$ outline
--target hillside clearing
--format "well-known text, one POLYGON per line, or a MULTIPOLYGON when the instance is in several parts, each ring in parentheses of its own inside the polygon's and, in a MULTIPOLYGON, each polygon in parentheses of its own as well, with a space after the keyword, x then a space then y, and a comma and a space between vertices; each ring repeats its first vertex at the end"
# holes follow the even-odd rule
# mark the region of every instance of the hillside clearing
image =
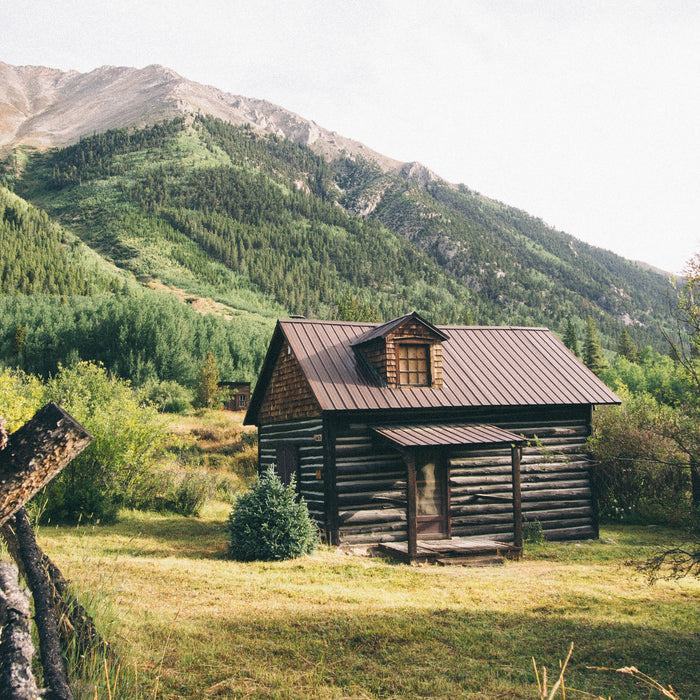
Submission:
MULTIPOLYGON (((599 541, 571 544, 547 544, 529 549, 522 561, 491 568, 409 567, 378 558, 352 556, 327 547, 303 559, 277 563, 236 563, 225 559, 227 505, 212 503, 200 519, 123 512, 120 523, 107 527, 40 528, 38 542, 95 605, 103 625, 125 659, 122 679, 129 678, 128 698, 397 698, 410 697, 531 698, 537 696, 531 657, 555 674, 572 641, 576 643, 567 679, 570 687, 618 699, 648 697, 630 676, 586 668, 634 665, 689 700, 700 682, 696 661, 700 656, 700 581, 662 582, 652 587, 622 561, 642 559, 672 537, 667 530, 648 528, 604 528, 599 541)), ((91 689, 83 697, 97 697, 91 689)))

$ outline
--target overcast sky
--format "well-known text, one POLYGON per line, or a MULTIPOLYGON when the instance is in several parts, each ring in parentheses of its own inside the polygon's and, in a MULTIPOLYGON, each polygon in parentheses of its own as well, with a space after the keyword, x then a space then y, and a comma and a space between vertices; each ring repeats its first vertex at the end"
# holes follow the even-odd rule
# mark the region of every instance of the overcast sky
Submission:
POLYGON ((583 240, 676 273, 700 247, 700 1, 546 0, 526 2, 455 0, 261 0, 24 0, 0 5, 0 60, 13 65, 40 65, 86 72, 105 64, 141 67, 157 62, 185 77, 236 94, 267 99, 397 160, 422 162, 441 176, 522 209, 583 240))

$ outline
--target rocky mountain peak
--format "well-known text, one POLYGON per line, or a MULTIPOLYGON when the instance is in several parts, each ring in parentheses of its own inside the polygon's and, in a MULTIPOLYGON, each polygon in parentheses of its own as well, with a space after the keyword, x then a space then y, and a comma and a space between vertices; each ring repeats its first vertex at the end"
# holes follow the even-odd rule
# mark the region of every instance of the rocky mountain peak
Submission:
POLYGON ((359 142, 344 137, 290 111, 266 101, 234 95, 186 79, 167 67, 155 64, 140 69, 115 66, 101 66, 88 73, 68 72, 37 66, 13 66, 0 62, 0 153, 22 144, 42 148, 70 145, 84 136, 114 128, 133 126, 140 127, 187 113, 205 113, 235 124, 247 124, 264 133, 271 133, 309 146, 318 154, 330 159, 343 155, 365 158, 378 164, 383 170, 399 172, 404 167, 402 163, 371 150, 359 142))

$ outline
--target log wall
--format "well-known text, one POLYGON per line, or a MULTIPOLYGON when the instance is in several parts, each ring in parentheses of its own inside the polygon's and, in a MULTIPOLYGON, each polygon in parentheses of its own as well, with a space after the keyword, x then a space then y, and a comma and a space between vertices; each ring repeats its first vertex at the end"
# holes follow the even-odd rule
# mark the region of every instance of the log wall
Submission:
POLYGON ((405 540, 407 535, 406 514, 407 503, 406 492, 406 466, 398 451, 373 439, 368 424, 361 423, 348 425, 337 431, 335 439, 335 465, 338 517, 338 543, 370 543, 405 540))
MULTIPOLYGON (((589 467, 585 452, 586 440, 589 434, 590 413, 587 406, 576 409, 515 411, 508 415, 482 415, 471 422, 486 422, 524 436, 531 442, 524 447, 521 464, 522 510, 524 523, 539 521, 546 537, 551 540, 580 539, 597 536, 597 521, 591 493, 589 467)), ((337 541, 342 544, 406 540, 406 467, 398 451, 372 437, 370 423, 357 423, 337 427, 335 441, 335 475, 337 490, 337 541)), ((493 449, 450 448, 446 454, 450 480, 452 536, 489 535, 512 541, 513 533, 511 455, 509 446, 493 449)))
POLYGON ((297 488, 307 504, 311 516, 323 531, 328 528, 327 511, 325 504, 326 471, 324 467, 324 454, 323 423, 321 418, 272 424, 259 428, 259 467, 261 471, 275 465, 277 448, 286 445, 294 445, 297 449, 300 476, 297 488))

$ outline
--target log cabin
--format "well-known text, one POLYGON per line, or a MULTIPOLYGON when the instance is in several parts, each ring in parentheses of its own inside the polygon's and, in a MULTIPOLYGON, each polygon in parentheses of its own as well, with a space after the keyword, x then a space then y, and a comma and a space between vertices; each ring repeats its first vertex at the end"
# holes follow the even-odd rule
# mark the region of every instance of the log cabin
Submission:
POLYGON ((537 523, 548 540, 596 538, 598 527, 586 446, 595 405, 619 403, 619 399, 546 328, 514 327, 434 326, 414 312, 383 324, 296 319, 278 320, 244 422, 259 427, 259 470, 273 467, 285 484, 293 480, 328 542, 337 545, 375 545, 399 547, 409 561, 420 560, 419 553, 482 539, 510 544, 516 552, 522 545, 522 523, 537 523))

